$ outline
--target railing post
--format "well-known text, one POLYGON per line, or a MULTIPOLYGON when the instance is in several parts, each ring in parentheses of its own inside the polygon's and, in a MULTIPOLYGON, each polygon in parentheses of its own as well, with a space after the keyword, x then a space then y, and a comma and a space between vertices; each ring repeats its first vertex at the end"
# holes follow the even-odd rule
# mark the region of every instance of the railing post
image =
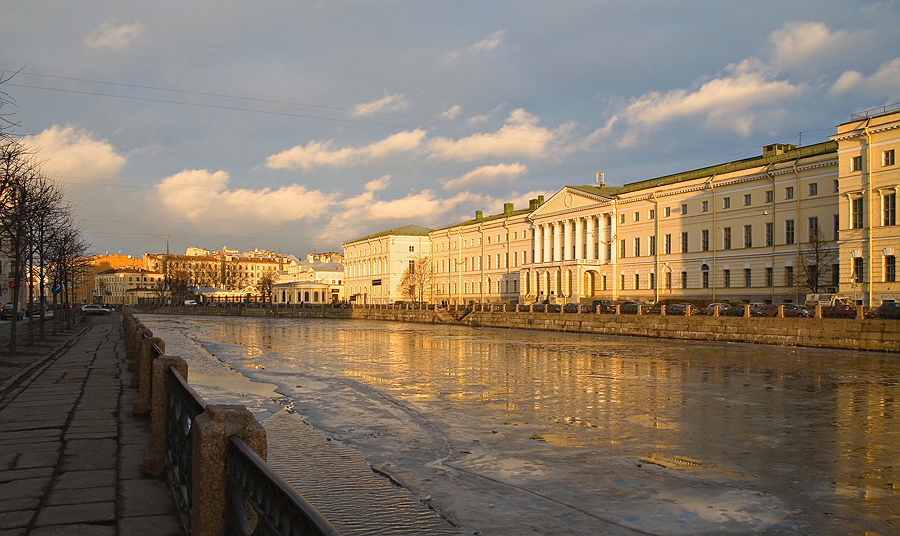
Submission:
POLYGON ((638 304, 637 307, 637 316, 641 316, 642 314, 642 304, 638 304))
POLYGON ((602 305, 596 305, 595 308, 595 314, 601 314, 601 309, 602 305))
POLYGON ((230 436, 237 436, 264 460, 267 460, 267 442, 265 429, 256 421, 251 412, 243 406, 235 405, 207 405, 206 410, 195 419, 192 428, 193 439, 192 452, 192 489, 191 536, 222 536, 225 532, 225 516, 227 504, 226 489, 226 455, 230 436))
POLYGON ((714 317, 719 317, 720 315, 720 304, 719 306, 718 304, 714 306, 714 317))
POLYGON ((666 316, 666 305, 664 304, 660 306, 660 316, 666 316))
POLYGON ((864 306, 861 305, 857 305, 856 312, 856 320, 860 320, 864 319, 864 306))
POLYGON ((620 315, 621 313, 621 307, 618 303, 615 307, 615 315, 620 315))
POLYGON ((815 318, 817 318, 821 319, 822 317, 822 310, 823 308, 821 304, 817 304, 815 307, 815 318))
POLYGON ((745 304, 744 307, 744 312, 743 316, 748 319, 751 315, 750 310, 750 306, 749 304, 745 304))
POLYGON ((165 348, 165 344, 163 340, 159 338, 150 336, 142 339, 140 347, 139 360, 136 367, 135 374, 138 378, 138 396, 133 405, 133 414, 136 416, 142 416, 147 414, 150 409, 151 383, 151 371, 153 348, 154 345, 164 352, 165 348))
POLYGON ((533 304, 529 304, 529 313, 533 313, 534 311, 534 304, 532 303, 533 304))
POLYGON ((690 304, 687 304, 685 308, 685 316, 689 317, 692 316, 692 307, 694 307, 690 304))
POLYGON ((186 382, 188 378, 188 369, 187 364, 182 358, 175 356, 160 356, 153 361, 152 366, 151 399, 150 405, 151 425, 150 441, 144 455, 143 466, 144 473, 155 476, 159 476, 165 468, 167 423, 167 408, 169 387, 168 376, 168 368, 173 365, 186 382))
POLYGON ((777 317, 780 318, 784 318, 784 306, 782 305, 778 305, 777 308, 777 317))

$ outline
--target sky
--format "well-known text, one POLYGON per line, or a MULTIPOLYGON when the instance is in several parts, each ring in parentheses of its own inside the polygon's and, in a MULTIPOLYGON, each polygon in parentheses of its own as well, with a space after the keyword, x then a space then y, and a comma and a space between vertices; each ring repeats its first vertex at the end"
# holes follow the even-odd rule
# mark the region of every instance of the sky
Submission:
POLYGON ((264 249, 297 255, 341 250, 341 243, 407 223, 439 228, 473 218, 476 210, 497 214, 508 201, 520 210, 540 194, 548 197, 566 185, 595 184, 597 171, 614 186, 758 155, 770 143, 814 144, 824 141, 854 113, 900 102, 900 1, 816 0, 735 2, 564 0, 556 2, 529 1, 273 0, 258 3, 217 0, 133 2, 103 1, 0 0, 0 75, 13 77, 0 87, 14 99, 15 131, 37 150, 46 173, 63 183, 93 253, 183 252, 189 245, 209 249, 264 249))

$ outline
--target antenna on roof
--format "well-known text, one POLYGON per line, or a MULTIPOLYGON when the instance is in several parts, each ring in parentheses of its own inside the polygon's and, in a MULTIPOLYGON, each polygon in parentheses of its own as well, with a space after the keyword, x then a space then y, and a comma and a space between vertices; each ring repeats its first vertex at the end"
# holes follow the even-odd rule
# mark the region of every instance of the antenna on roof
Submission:
POLYGON ((597 184, 601 189, 605 189, 605 183, 604 172, 600 171, 598 171, 596 175, 596 180, 597 184))

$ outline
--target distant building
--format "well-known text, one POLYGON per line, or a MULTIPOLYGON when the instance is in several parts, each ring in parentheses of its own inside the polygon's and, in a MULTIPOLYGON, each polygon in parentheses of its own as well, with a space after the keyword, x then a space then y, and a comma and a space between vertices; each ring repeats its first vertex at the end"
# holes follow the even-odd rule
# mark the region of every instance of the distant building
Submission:
MULTIPOLYGON (((113 254, 108 253, 101 255, 94 255, 87 259, 83 266, 84 270, 76 276, 74 301, 85 303, 92 303, 103 298, 98 289, 96 276, 100 273, 115 269, 147 269, 146 265, 141 257, 125 254, 113 254)), ((118 302, 104 302, 108 303, 120 303, 118 302)))
POLYGON ((416 225, 407 225, 367 236, 344 243, 343 247, 345 264, 345 283, 348 300, 361 304, 384 304, 407 299, 398 288, 404 272, 419 258, 431 256, 430 229, 416 225))
POLYGON ((163 300, 164 277, 162 273, 138 268, 114 268, 95 274, 96 288, 96 295, 101 303, 113 305, 123 304, 128 305, 136 305, 140 299, 163 300))

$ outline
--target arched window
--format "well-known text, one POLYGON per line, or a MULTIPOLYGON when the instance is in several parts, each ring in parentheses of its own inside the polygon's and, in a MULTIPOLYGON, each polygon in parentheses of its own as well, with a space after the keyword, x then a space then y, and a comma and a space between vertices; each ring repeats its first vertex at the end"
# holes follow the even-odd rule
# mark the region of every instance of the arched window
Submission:
POLYGON ((709 267, 706 263, 701 266, 702 288, 709 289, 709 267))
POLYGON ((317 291, 316 290, 313 294, 313 301, 317 303, 319 302, 319 292, 317 291))
POLYGON ((307 290, 304 294, 304 301, 309 302, 310 300, 310 296, 308 291, 307 290))

